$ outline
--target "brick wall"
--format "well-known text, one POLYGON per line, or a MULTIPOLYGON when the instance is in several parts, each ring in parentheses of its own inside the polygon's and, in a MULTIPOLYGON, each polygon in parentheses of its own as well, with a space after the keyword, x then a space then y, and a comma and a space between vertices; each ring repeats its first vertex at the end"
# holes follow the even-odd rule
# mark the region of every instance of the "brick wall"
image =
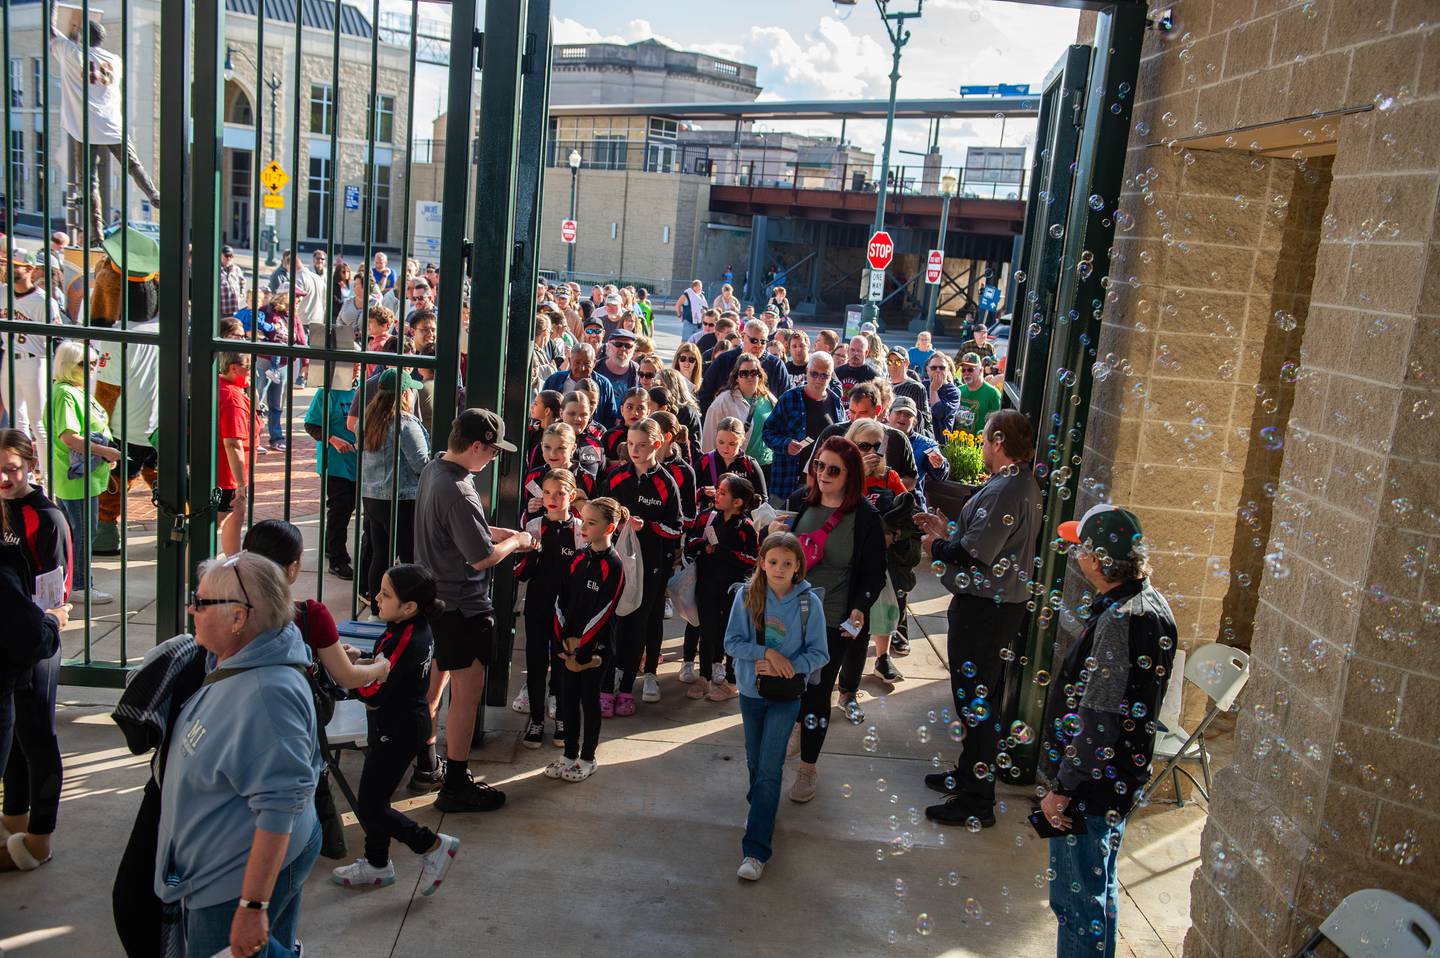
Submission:
POLYGON ((1120 234, 1098 356, 1120 369, 1099 384, 1084 468, 1096 494, 1136 505, 1157 545, 1157 582, 1179 596, 1185 640, 1249 643, 1253 676, 1240 702, 1233 764, 1219 774, 1194 884, 1186 955, 1289 955, 1348 892, 1365 887, 1385 887, 1440 913, 1440 874, 1433 845, 1440 828, 1440 738, 1428 721, 1440 708, 1440 669, 1433 654, 1440 624, 1440 328, 1440 235, 1435 227, 1440 168, 1440 25, 1433 1, 1401 0, 1290 3, 1279 0, 1180 0, 1173 33, 1149 35, 1139 78, 1123 208, 1136 214, 1134 230, 1120 234), (1247 127, 1309 117, 1296 126, 1304 139, 1334 140, 1334 159, 1251 158, 1247 127), (1228 133, 1235 141, 1204 153, 1166 140, 1228 133))

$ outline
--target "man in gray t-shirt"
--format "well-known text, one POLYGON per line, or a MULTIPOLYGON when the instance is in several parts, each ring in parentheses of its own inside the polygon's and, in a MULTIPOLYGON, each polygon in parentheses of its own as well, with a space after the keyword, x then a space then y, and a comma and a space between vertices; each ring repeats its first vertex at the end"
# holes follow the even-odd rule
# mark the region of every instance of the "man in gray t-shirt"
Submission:
POLYGON ((451 680, 451 705, 447 719, 446 767, 442 781, 428 748, 418 762, 411 790, 441 787, 435 807, 447 812, 495 810, 504 804, 504 793, 469 778, 468 761, 477 710, 482 702, 486 668, 494 654, 505 654, 509 649, 495 650, 495 624, 491 594, 491 569, 512 554, 534 548, 528 532, 490 527, 472 477, 486 468, 500 451, 515 452, 517 447, 505 440, 501 417, 488 410, 472 408, 461 411, 451 427, 447 450, 426 465, 419 479, 414 522, 415 559, 436 577, 438 597, 445 603, 445 612, 433 619, 434 655, 429 697, 433 736, 439 701, 447 680, 451 680))

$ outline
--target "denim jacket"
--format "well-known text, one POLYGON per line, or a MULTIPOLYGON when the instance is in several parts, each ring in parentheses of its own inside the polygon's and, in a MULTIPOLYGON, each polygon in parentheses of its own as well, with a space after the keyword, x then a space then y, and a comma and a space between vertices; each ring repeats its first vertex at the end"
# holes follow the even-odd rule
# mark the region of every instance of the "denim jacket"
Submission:
MULTIPOLYGON (((413 500, 417 498, 419 474, 431 457, 430 439, 423 426, 417 418, 409 414, 400 416, 400 438, 398 500, 413 500)), ((392 493, 392 470, 395 463, 394 443, 396 432, 392 427, 379 451, 364 451, 362 466, 363 472, 362 497, 390 500, 392 493)))

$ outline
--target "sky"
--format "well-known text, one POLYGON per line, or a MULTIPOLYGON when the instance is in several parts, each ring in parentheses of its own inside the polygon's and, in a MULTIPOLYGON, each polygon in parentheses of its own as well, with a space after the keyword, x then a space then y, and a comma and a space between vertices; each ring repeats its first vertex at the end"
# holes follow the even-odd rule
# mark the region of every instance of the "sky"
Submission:
MULTIPOLYGON (((888 95, 891 45, 873 0, 859 0, 853 7, 838 6, 823 0, 726 0, 721 4, 653 0, 553 0, 554 38, 557 43, 608 42, 628 43, 653 38, 677 48, 698 51, 756 65, 763 99, 885 99, 888 95)), ((1004 0, 926 0, 921 19, 909 21, 913 36, 903 51, 898 95, 903 98, 955 96, 961 83, 1029 83, 1037 90, 1051 66, 1075 38, 1078 12, 1004 0)), ((946 166, 962 164, 965 145, 1000 145, 1001 124, 994 120, 950 120, 941 127, 941 147, 946 166)), ((442 70, 434 68, 417 86, 416 136, 425 136, 444 88, 442 70)), ((926 145, 926 121, 896 122, 895 149, 923 151, 926 145)), ((854 144, 879 152, 883 137, 883 121, 849 123, 846 135, 854 144)), ((839 122, 767 123, 760 128, 837 135, 839 122)), ((1003 146, 1028 145, 1033 135, 1033 120, 1006 121, 1003 146)), ((422 2, 421 17, 448 21, 448 5, 422 2)), ((914 10, 917 0, 891 0, 891 10, 914 10)), ((408 12, 411 4, 399 1, 392 6, 408 12)))

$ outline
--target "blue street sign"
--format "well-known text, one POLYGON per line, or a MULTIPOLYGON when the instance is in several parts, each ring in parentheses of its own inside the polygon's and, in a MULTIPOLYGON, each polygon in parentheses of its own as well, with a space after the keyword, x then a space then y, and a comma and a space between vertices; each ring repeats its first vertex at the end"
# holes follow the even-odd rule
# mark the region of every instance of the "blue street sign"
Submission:
POLYGON ((354 185, 347 185, 345 188, 345 196, 344 207, 348 212, 360 209, 360 190, 358 186, 354 185))
POLYGON ((995 286, 986 286, 982 288, 978 304, 981 311, 993 311, 999 308, 1001 298, 1000 289, 995 286))
POLYGON ((1030 84, 993 84, 991 85, 962 85, 960 89, 960 96, 1030 96, 1030 84))

